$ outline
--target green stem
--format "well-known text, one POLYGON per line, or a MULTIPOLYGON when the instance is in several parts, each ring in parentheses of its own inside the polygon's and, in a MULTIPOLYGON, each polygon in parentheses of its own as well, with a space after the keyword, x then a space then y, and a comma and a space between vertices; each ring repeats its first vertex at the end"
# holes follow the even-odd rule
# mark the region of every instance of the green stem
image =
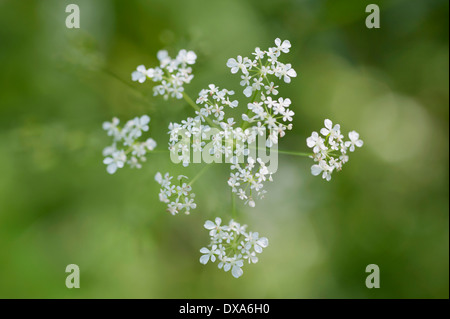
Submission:
POLYGON ((231 193, 231 198, 232 212, 231 216, 232 214, 232 219, 236 219, 237 215, 236 212, 237 214, 236 207, 236 197, 232 190, 231 193))
POLYGON ((272 151, 274 151, 281 154, 291 155, 298 156, 308 157, 313 155, 313 153, 296 152, 292 151, 275 150, 272 151))
POLYGON ((208 165, 208 164, 200 170, 194 178, 190 181, 188 185, 191 186, 205 171, 212 165, 208 165))
MULTIPOLYGON (((312 156, 315 154, 313 153, 306 153, 302 152, 288 151, 275 149, 269 148, 270 152, 274 152, 276 153, 290 155, 307 157, 312 156)), ((260 151, 258 150, 262 149, 261 150, 265 151, 267 147, 251 147, 252 149, 260 151)))
MULTIPOLYGON (((242 121, 244 122, 241 124, 241 128, 244 130, 249 126, 249 122, 242 121)), ((252 97, 251 102, 252 104, 256 99, 257 93, 261 92, 256 90, 252 97)), ((249 109, 246 114, 248 116, 249 116, 251 112, 249 109)))
MULTIPOLYGON (((191 99, 189 95, 187 95, 184 91, 183 93, 183 97, 186 102, 196 111, 200 113, 200 107, 191 99)), ((219 128, 219 126, 215 124, 212 120, 207 117, 205 117, 206 120, 210 126, 214 127, 219 128)))
POLYGON ((116 74, 105 68, 101 68, 100 70, 105 74, 111 77, 125 85, 138 95, 150 106, 151 110, 154 110, 154 106, 153 103, 149 101, 145 95, 135 87, 128 82, 123 80, 122 78, 116 75, 116 74))

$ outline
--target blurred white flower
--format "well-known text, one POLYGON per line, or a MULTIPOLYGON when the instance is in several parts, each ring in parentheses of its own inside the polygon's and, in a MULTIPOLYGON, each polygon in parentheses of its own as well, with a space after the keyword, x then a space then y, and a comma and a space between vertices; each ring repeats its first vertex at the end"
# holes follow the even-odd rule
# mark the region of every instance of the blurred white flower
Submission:
POLYGON ((166 100, 170 97, 178 99, 183 98, 184 84, 188 84, 193 78, 191 65, 195 64, 197 56, 193 51, 188 51, 182 48, 178 53, 175 59, 171 58, 166 50, 161 50, 157 52, 157 57, 160 62, 160 66, 146 70, 143 65, 138 66, 136 71, 132 72, 132 80, 142 83, 146 80, 147 77, 160 84, 153 87, 154 95, 162 95, 166 100))
POLYGON ((113 137, 113 144, 103 149, 104 162, 107 166, 108 173, 113 174, 120 168, 124 167, 125 163, 134 168, 142 168, 141 162, 145 161, 147 151, 151 151, 156 147, 156 143, 152 138, 148 138, 145 142, 138 141, 138 137, 142 136, 142 132, 148 131, 149 129, 148 123, 150 122, 150 116, 144 115, 127 121, 123 129, 119 127, 120 120, 114 117, 111 122, 104 122, 102 126, 104 130, 106 130, 108 135, 113 137), (127 157, 131 152, 131 158, 127 157))
POLYGON ((132 72, 132 81, 137 81, 140 83, 146 82, 145 81, 147 77, 147 70, 144 65, 139 65, 136 71, 132 72))

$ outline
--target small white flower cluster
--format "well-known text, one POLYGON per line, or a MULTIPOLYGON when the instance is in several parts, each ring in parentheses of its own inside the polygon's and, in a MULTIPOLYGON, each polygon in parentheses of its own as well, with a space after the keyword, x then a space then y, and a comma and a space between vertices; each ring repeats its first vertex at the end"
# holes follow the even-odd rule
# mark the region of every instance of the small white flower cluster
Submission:
POLYGON ((257 254, 262 253, 263 249, 269 245, 267 237, 259 237, 259 232, 246 232, 247 225, 241 225, 233 220, 230 221, 228 225, 221 225, 222 219, 217 217, 214 222, 207 220, 203 226, 209 231, 211 241, 209 245, 200 249, 200 253, 204 254, 200 257, 200 263, 205 264, 209 261, 214 262, 218 259, 218 268, 228 272, 231 268, 232 277, 239 278, 243 273, 242 268, 246 260, 249 264, 258 262, 257 254))
POLYGON ((234 91, 230 91, 226 89, 219 90, 219 88, 213 84, 209 84, 209 89, 204 89, 200 91, 198 99, 196 101, 197 104, 202 106, 201 110, 195 112, 200 119, 205 123, 205 119, 211 115, 213 116, 213 123, 221 125, 226 125, 226 123, 220 124, 224 119, 225 112, 224 111, 224 106, 227 106, 231 108, 234 108, 238 106, 238 100, 230 101, 230 96, 234 95, 234 91), (212 101, 208 98, 212 96, 212 101))
POLYGON ((291 64, 285 64, 277 60, 282 53, 288 53, 291 46, 290 42, 287 40, 281 41, 278 37, 275 41, 275 47, 270 47, 267 51, 263 51, 258 47, 256 48, 254 53, 252 53, 255 57, 251 59, 247 57, 237 56, 237 59, 231 58, 227 61, 227 66, 231 69, 231 73, 235 74, 239 71, 242 72, 240 85, 245 86, 244 93, 247 97, 252 96, 253 92, 259 91, 263 88, 267 91, 266 94, 272 94, 277 95, 277 87, 269 79, 269 75, 273 75, 279 79, 283 79, 285 83, 290 83, 292 77, 296 77, 297 75, 296 71, 292 68, 291 64))
POLYGON ((169 125, 169 151, 179 159, 186 168, 190 162, 190 152, 191 139, 193 140, 192 147, 194 152, 198 151, 201 152, 205 142, 202 142, 202 136, 211 128, 207 125, 202 125, 201 120, 189 117, 185 120, 183 120, 181 124, 171 122, 169 125))
POLYGON ((269 135, 266 141, 266 147, 271 147, 275 144, 278 144, 278 138, 284 137, 286 129, 291 130, 293 126, 292 123, 287 124, 280 122, 292 122, 294 113, 289 107, 292 101, 288 98, 284 99, 280 97, 278 101, 269 97, 265 98, 264 94, 261 94, 261 102, 257 102, 249 103, 248 106, 249 111, 255 115, 249 118, 248 114, 243 114, 242 117, 244 121, 251 123, 257 122, 257 126, 252 127, 257 133, 263 135, 268 129, 269 135))
POLYGON ((246 87, 243 94, 248 97, 253 95, 252 102, 247 104, 248 111, 247 114, 242 114, 242 118, 245 122, 258 124, 252 128, 259 134, 263 135, 267 129, 269 135, 266 141, 266 146, 270 148, 274 144, 278 144, 278 138, 284 136, 286 130, 291 130, 293 117, 295 113, 290 109, 291 102, 290 98, 274 97, 278 95, 278 86, 273 82, 271 77, 273 76, 279 79, 283 79, 285 83, 291 83, 291 78, 297 76, 296 71, 292 68, 291 64, 285 64, 277 60, 282 53, 288 53, 291 45, 288 40, 281 41, 278 37, 275 41, 276 46, 264 51, 257 47, 252 55, 256 56, 252 59, 245 57, 238 56, 237 59, 232 58, 228 60, 227 66, 231 68, 232 73, 242 72, 240 85, 246 87))
POLYGON ((160 62, 160 66, 158 67, 146 69, 145 65, 139 65, 136 71, 132 72, 132 80, 141 83, 145 82, 147 77, 160 84, 154 87, 154 95, 162 95, 166 99, 170 96, 179 99, 183 98, 184 84, 189 84, 193 77, 192 73, 192 69, 189 65, 194 65, 197 57, 193 51, 187 51, 183 49, 179 51, 177 56, 174 60, 169 56, 167 50, 161 50, 157 53, 157 57, 160 62))
POLYGON ((224 119, 224 107, 228 107, 233 108, 238 106, 238 100, 230 101, 230 97, 235 92, 224 89, 220 90, 216 85, 210 84, 208 89, 202 89, 196 103, 202 106, 195 113, 198 115, 194 118, 190 117, 180 123, 169 123, 169 151, 177 155, 179 160, 182 161, 184 166, 188 166, 190 159, 190 145, 193 152, 202 152, 207 141, 211 141, 211 148, 209 148, 209 154, 218 158, 224 156, 226 161, 231 162, 231 158, 234 156, 248 155, 248 151, 245 149, 244 144, 247 139, 242 128, 234 128, 235 122, 233 118, 224 119), (208 119, 212 119, 212 124, 216 126, 213 131, 210 125, 205 123, 208 119), (235 143, 235 141, 241 142, 243 143, 235 143))
POLYGON ((194 201, 195 194, 191 192, 193 188, 189 185, 182 181, 189 178, 183 175, 179 175, 177 178, 179 182, 178 186, 173 185, 171 181, 173 177, 167 173, 163 176, 159 171, 155 176, 155 180, 161 185, 159 196, 160 201, 168 204, 167 211, 173 215, 177 214, 180 212, 184 211, 185 214, 190 214, 191 209, 196 209, 196 204, 194 201))
POLYGON ((344 164, 348 162, 349 158, 347 154, 348 149, 351 152, 355 151, 355 147, 363 147, 363 141, 359 138, 359 134, 355 131, 352 131, 348 134, 349 140, 344 142, 344 137, 341 133, 339 124, 333 125, 332 121, 327 118, 324 122, 325 128, 320 129, 320 134, 314 131, 311 136, 307 138, 306 142, 308 147, 313 149, 314 155, 312 157, 317 164, 312 165, 311 169, 311 173, 315 176, 322 174, 322 178, 328 181, 331 179, 331 175, 334 170, 340 171, 344 164))
POLYGON ((235 173, 231 172, 228 181, 228 185, 232 187, 232 191, 237 194, 238 197, 251 207, 255 207, 255 202, 253 198, 256 191, 256 198, 262 199, 266 192, 263 188, 263 184, 266 180, 273 181, 272 177, 272 173, 270 173, 264 162, 259 158, 255 161, 252 157, 248 157, 247 164, 243 167, 238 164, 231 165, 231 170, 236 172, 235 173), (257 166, 254 164, 260 164, 257 166))
POLYGON ((103 156, 105 156, 103 163, 107 165, 107 173, 114 174, 118 168, 124 167, 125 163, 129 164, 131 168, 142 168, 141 162, 146 160, 145 154, 149 151, 153 151, 157 144, 152 138, 149 138, 143 142, 137 140, 142 136, 142 132, 145 132, 149 130, 150 116, 144 115, 127 121, 122 129, 119 125, 120 122, 118 118, 114 117, 111 122, 103 122, 103 128, 107 133, 108 135, 113 137, 113 144, 103 149, 103 156), (129 158, 127 156, 131 154, 129 158))

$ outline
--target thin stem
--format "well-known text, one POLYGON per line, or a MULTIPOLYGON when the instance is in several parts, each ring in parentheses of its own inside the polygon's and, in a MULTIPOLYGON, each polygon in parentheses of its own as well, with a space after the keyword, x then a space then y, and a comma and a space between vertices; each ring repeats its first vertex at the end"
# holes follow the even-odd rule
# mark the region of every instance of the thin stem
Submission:
POLYGON ((313 153, 296 152, 292 151, 275 150, 274 151, 281 154, 282 154, 298 156, 308 157, 313 155, 313 153))
POLYGON ((183 93, 183 97, 186 102, 197 111, 200 111, 200 109, 198 105, 184 92, 183 93))
POLYGON ((189 182, 188 186, 191 186, 205 171, 212 165, 208 165, 208 163, 206 166, 201 169, 193 179, 189 182))
MULTIPOLYGON (((256 99, 257 94, 261 91, 255 90, 255 92, 253 96, 252 95, 251 103, 253 103, 256 99)), ((241 127, 244 131, 249 125, 249 122, 243 121, 242 125, 241 126, 241 127)), ((250 109, 249 109, 246 114, 248 116, 249 116, 251 112, 250 109)))
MULTIPOLYGON (((270 150, 270 152, 274 152, 276 153, 290 155, 307 157, 315 155, 312 153, 308 153, 292 151, 288 151, 275 149, 269 148, 270 150)), ((257 150, 259 151, 260 149, 265 151, 266 147, 251 147, 252 149, 257 150)))
POLYGON ((135 87, 128 82, 124 80, 120 77, 116 75, 116 74, 105 68, 101 68, 100 70, 105 74, 111 77, 125 85, 138 95, 149 105, 152 110, 154 110, 154 106, 152 102, 150 102, 144 94, 135 87))
POLYGON ((231 206, 232 204, 231 210, 231 214, 233 219, 236 219, 237 215, 236 206, 236 197, 232 190, 231 193, 231 206))
MULTIPOLYGON (((198 105, 191 99, 189 95, 187 95, 184 91, 183 93, 183 97, 186 102, 196 111, 200 114, 200 109, 198 105)), ((217 128, 218 126, 207 117, 205 117, 205 120, 212 126, 217 128)))

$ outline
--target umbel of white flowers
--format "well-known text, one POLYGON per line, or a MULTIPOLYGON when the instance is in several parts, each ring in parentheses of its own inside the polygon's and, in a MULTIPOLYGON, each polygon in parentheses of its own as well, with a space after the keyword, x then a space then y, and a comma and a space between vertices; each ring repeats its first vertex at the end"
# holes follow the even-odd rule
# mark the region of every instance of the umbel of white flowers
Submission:
POLYGON ((227 61, 227 65, 233 74, 242 73, 240 84, 246 88, 243 90, 246 108, 241 115, 243 121, 241 126, 237 126, 234 117, 226 117, 226 110, 239 107, 239 101, 234 99, 235 92, 212 84, 200 91, 196 103, 198 107, 195 117, 189 117, 179 123, 169 123, 169 151, 181 161, 184 166, 188 166, 190 159, 190 151, 188 144, 197 152, 202 152, 205 147, 205 136, 209 136, 213 147, 209 148, 209 153, 217 158, 224 158, 226 162, 231 163, 228 184, 243 202, 251 207, 256 207, 255 199, 264 197, 265 191, 263 187, 266 180, 272 181, 272 174, 261 158, 252 158, 248 157, 246 162, 239 165, 235 159, 250 154, 246 145, 255 142, 258 136, 267 136, 265 146, 269 148, 278 143, 279 138, 284 137, 287 130, 292 130, 292 124, 294 112, 291 108, 291 102, 289 98, 278 97, 278 89, 277 80, 282 80, 286 83, 290 83, 292 77, 298 76, 290 64, 284 64, 279 59, 282 53, 289 53, 291 45, 288 40, 282 41, 277 37, 274 47, 269 47, 266 51, 256 47, 252 58, 239 56, 235 59, 231 58, 227 61), (215 125, 215 133, 212 133, 211 123, 215 125), (192 144, 182 142, 192 140, 192 144), (228 141, 237 141, 234 144, 228 141))
POLYGON ((184 210, 185 214, 190 214, 190 210, 196 208, 194 201, 195 194, 191 192, 192 190, 191 186, 182 181, 189 178, 183 175, 179 175, 177 179, 179 181, 179 185, 174 185, 171 181, 173 177, 166 173, 163 178, 162 173, 158 172, 155 176, 155 180, 161 185, 159 196, 160 201, 168 204, 167 211, 173 215, 177 214, 184 210))
POLYGON ((322 174, 322 178, 330 182, 332 172, 335 170, 340 171, 344 164, 348 162, 349 158, 347 151, 354 152, 356 147, 363 147, 363 142, 356 131, 352 131, 348 134, 349 140, 345 142, 344 137, 341 133, 339 124, 333 125, 332 121, 327 118, 324 122, 325 127, 320 130, 321 137, 317 132, 313 132, 311 136, 307 138, 306 142, 308 147, 313 149, 314 156, 311 156, 317 164, 312 165, 311 169, 311 173, 315 176, 322 174))
POLYGON ((263 249, 267 247, 269 243, 267 237, 259 237, 259 232, 246 232, 247 225, 241 225, 233 220, 230 221, 228 225, 221 225, 222 219, 217 217, 214 222, 207 220, 203 227, 209 230, 210 244, 206 247, 201 248, 200 251, 203 255, 199 258, 202 264, 206 264, 210 261, 213 262, 218 261, 218 268, 227 272, 231 269, 231 274, 236 278, 240 277, 243 273, 242 268, 246 262, 250 264, 258 262, 257 254, 262 253, 263 249))
POLYGON ((149 138, 145 141, 137 141, 142 136, 142 132, 147 132, 149 129, 150 116, 144 115, 127 121, 123 128, 119 127, 120 120, 114 117, 111 122, 103 122, 103 129, 107 131, 107 134, 113 138, 113 144, 103 149, 103 153, 104 159, 103 163, 107 165, 107 173, 114 174, 118 168, 123 168, 126 162, 131 168, 142 168, 141 162, 145 161, 147 151, 153 151, 157 144, 152 138, 149 138))
POLYGON ((169 96, 179 99, 183 98, 183 84, 189 84, 193 77, 192 69, 189 65, 194 65, 197 57, 193 51, 187 51, 183 49, 179 51, 177 56, 174 60, 169 56, 167 50, 161 50, 157 53, 157 57, 160 62, 160 66, 158 67, 146 69, 145 65, 138 65, 137 70, 132 73, 132 80, 142 83, 148 78, 161 84, 154 87, 154 95, 162 95, 166 100, 169 96))

